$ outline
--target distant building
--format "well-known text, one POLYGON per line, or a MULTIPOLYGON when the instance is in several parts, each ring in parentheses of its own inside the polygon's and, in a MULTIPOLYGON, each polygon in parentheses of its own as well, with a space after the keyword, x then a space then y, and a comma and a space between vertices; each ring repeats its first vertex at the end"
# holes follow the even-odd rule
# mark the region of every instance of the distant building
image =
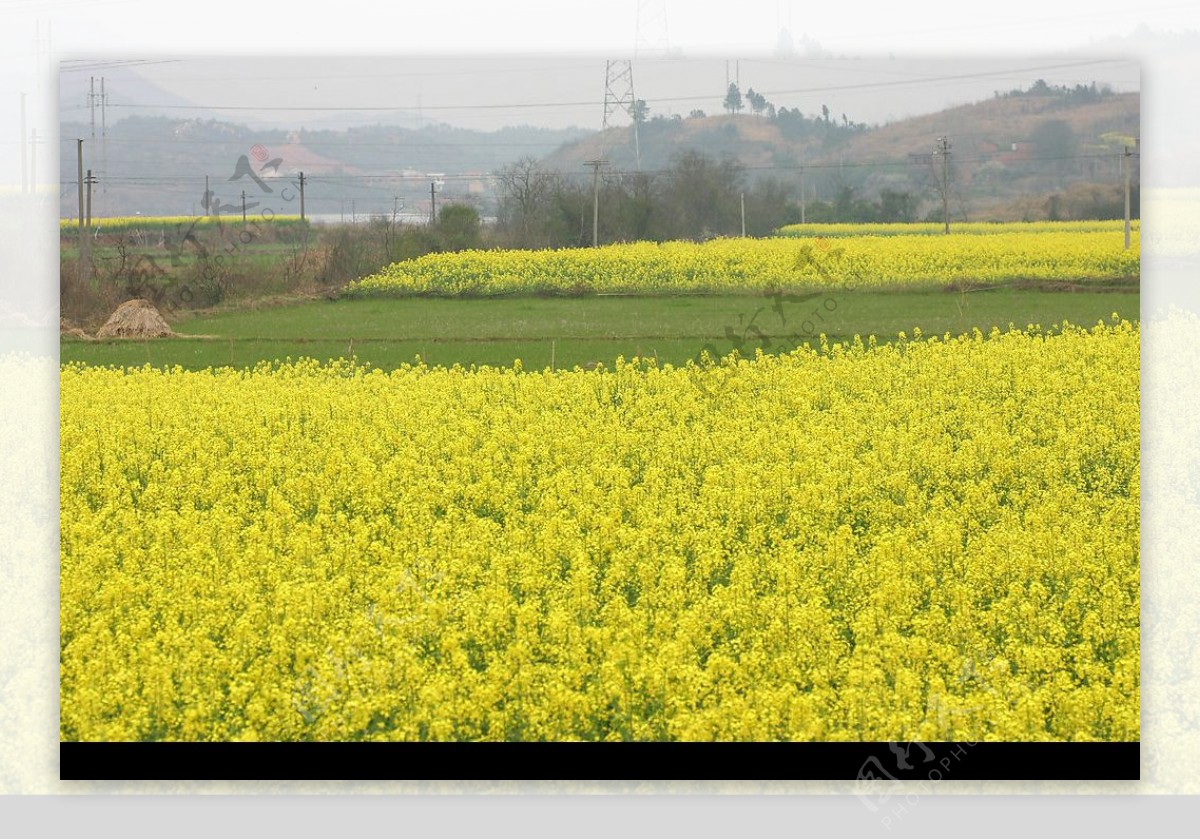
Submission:
POLYGON ((1036 151, 1036 144, 1028 141, 1017 141, 1012 143, 1007 151, 1003 151, 997 155, 997 159, 1006 164, 1023 162, 1031 159, 1036 151))

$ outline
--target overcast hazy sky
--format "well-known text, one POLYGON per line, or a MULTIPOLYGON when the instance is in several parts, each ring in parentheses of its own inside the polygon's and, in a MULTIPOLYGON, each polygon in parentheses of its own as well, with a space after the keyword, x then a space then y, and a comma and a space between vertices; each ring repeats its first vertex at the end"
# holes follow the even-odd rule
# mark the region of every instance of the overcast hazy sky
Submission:
MULTIPOLYGON (((786 0, 688 0, 523 0, 499 3, 480 0, 386 4, 375 0, 290 0, 282 5, 211 0, 198 4, 161 3, 156 0, 5 0, 0 5, 0 121, 0 186, 19 186, 21 175, 21 101, 26 105, 25 151, 38 158, 39 176, 53 182, 59 106, 55 93, 60 59, 172 58, 221 54, 230 58, 203 66, 190 62, 151 65, 164 87, 205 104, 294 104, 302 92, 309 105, 417 107, 430 117, 483 128, 507 122, 596 126, 602 116, 604 59, 632 57, 638 43, 682 52, 685 67, 641 58, 635 69, 635 90, 658 114, 718 109, 726 58, 739 60, 742 86, 764 90, 775 103, 813 112, 824 103, 858 121, 877 122, 989 95, 992 90, 1024 84, 1039 75, 1056 82, 1107 81, 1125 89, 1138 78, 1133 62, 1006 73, 976 80, 927 80, 972 70, 963 63, 860 65, 832 70, 808 51, 815 43, 828 54, 903 59, 1006 57, 1025 61, 1032 67, 1098 56, 1126 56, 1158 70, 1141 74, 1148 109, 1161 91, 1160 107, 1180 119, 1196 109, 1185 54, 1162 50, 1161 35, 1200 31, 1200 5, 1195 0, 1134 3, 1123 0, 1050 2, 1027 0, 935 6, 913 3, 803 3, 786 0), (416 58, 406 67, 371 59, 333 69, 313 58, 298 62, 275 57, 253 78, 233 56, 336 56, 341 55, 454 56, 452 63, 416 58), (511 68, 481 75, 470 65, 498 52, 512 59, 511 68), (799 61, 770 63, 784 30, 790 31, 799 61), (552 56, 589 56, 591 61, 570 69, 557 66, 552 56), (1159 41, 1128 40, 1143 25, 1157 33, 1159 41), (451 111, 450 106, 481 104, 519 107, 451 111), (577 106, 533 107, 545 102, 577 102, 577 106), (296 68, 316 78, 296 79, 296 68)), ((113 68, 114 85, 109 101, 118 106, 123 95, 113 68)))
MULTIPOLYGON (((350 109, 363 109, 385 122, 398 111, 417 112, 426 120, 487 129, 514 124, 599 128, 603 122, 607 64, 605 56, 487 56, 466 54, 452 56, 344 58, 339 57, 203 58, 169 60, 126 67, 68 63, 64 85, 67 118, 87 118, 80 86, 90 74, 106 76, 112 120, 130 112, 130 107, 168 104, 173 100, 132 79, 139 76, 170 94, 216 110, 229 119, 283 125, 312 124, 350 109)), ((1058 84, 1106 83, 1121 91, 1138 89, 1139 65, 1127 59, 1092 58, 1076 53, 1027 58, 883 58, 851 59, 820 55, 800 44, 795 52, 723 57, 667 56, 644 52, 633 59, 633 90, 650 105, 651 115, 688 114, 693 108, 719 114, 728 79, 763 93, 774 104, 817 114, 823 105, 857 122, 880 123, 990 96, 993 91, 1027 86, 1038 78, 1058 84)), ((199 114, 186 106, 163 111, 178 116, 199 114)), ((629 82, 616 80, 613 93, 623 95, 629 82)), ((616 122, 629 122, 623 113, 616 122)))

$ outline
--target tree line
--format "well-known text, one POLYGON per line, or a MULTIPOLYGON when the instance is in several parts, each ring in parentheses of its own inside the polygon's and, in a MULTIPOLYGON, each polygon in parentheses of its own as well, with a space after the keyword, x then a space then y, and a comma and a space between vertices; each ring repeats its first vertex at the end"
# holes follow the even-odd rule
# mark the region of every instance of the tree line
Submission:
POLYGON ((883 190, 875 201, 860 197, 851 186, 841 186, 831 201, 810 201, 802 208, 797 181, 772 175, 751 178, 745 168, 731 157, 714 158, 692 149, 676 154, 665 171, 653 172, 601 172, 596 191, 590 175, 572 177, 525 157, 498 172, 499 193, 495 227, 489 232, 495 246, 519 248, 579 247, 592 244, 593 206, 598 202, 597 227, 599 243, 638 241, 701 240, 724 236, 746 236, 766 236, 781 226, 806 221, 916 221, 920 197, 907 191, 883 190))

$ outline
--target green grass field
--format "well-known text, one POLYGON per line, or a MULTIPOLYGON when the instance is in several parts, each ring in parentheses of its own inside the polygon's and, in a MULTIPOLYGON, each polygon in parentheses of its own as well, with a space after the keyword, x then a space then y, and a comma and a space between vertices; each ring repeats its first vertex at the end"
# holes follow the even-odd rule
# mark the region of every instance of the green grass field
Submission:
POLYGON ((817 345, 822 332, 833 342, 874 335, 883 343, 918 326, 926 336, 1035 324, 1047 328, 1065 321, 1088 326, 1115 313, 1132 321, 1139 318, 1139 288, 1135 282, 1109 291, 1065 291, 1007 288, 972 291, 821 291, 775 299, 758 295, 655 297, 598 296, 545 298, 439 299, 435 298, 323 301, 190 318, 172 325, 178 333, 209 337, 138 340, 89 341, 63 336, 61 361, 126 366, 241 367, 276 359, 310 357, 321 360, 354 356, 361 362, 388 370, 419 358, 431 365, 510 365, 518 357, 526 369, 612 363, 619 356, 656 356, 660 363, 684 364, 707 347, 724 356, 740 344, 742 355, 790 350, 799 344, 817 345))

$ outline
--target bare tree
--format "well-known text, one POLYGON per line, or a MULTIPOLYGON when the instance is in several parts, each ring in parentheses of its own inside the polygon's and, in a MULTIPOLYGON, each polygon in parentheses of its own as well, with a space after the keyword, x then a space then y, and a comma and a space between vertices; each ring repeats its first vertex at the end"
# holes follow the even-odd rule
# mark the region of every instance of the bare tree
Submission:
POLYGON ((515 244, 521 247, 534 247, 539 244, 541 224, 544 220, 550 200, 561 180, 558 174, 544 169, 533 157, 525 157, 502 169, 497 175, 502 188, 498 221, 515 239, 515 244))

